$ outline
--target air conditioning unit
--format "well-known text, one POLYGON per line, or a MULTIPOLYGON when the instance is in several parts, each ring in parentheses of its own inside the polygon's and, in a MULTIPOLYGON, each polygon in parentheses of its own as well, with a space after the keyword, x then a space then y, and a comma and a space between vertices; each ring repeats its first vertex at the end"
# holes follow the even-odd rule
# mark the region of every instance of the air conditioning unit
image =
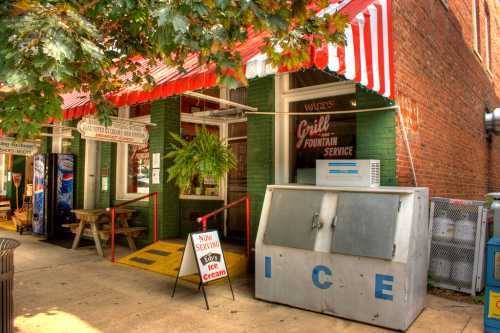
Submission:
POLYGON ((316 160, 316 185, 321 186, 336 186, 359 187, 376 187, 380 186, 380 160, 316 160))

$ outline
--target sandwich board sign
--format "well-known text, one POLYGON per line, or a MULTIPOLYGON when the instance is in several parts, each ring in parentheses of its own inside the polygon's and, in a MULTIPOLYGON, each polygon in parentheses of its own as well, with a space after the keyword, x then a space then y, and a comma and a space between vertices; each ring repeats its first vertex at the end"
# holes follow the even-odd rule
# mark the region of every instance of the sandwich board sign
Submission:
POLYGON ((227 277, 234 301, 234 294, 226 264, 224 254, 217 230, 210 230, 192 233, 188 235, 181 262, 177 275, 172 295, 174 297, 177 284, 180 277, 196 274, 199 275, 200 280, 199 289, 201 288, 208 311, 209 307, 204 286, 210 282, 225 278, 227 277))

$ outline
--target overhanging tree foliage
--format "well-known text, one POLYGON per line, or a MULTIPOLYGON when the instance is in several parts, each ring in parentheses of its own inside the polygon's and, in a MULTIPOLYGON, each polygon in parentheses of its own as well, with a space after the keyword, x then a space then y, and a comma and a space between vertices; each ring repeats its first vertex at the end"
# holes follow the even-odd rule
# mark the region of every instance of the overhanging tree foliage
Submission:
POLYGON ((182 69, 185 58, 192 53, 198 54, 200 65, 214 62, 221 84, 231 86, 235 80, 245 81, 241 56, 234 51, 234 46, 248 38, 249 31, 269 32, 261 51, 266 52, 272 65, 292 68, 308 60, 310 44, 319 45, 324 42, 343 43, 347 18, 339 14, 318 16, 317 11, 329 5, 329 0, 308 1, 302 0, 153 0, 21 0, 1 2, 0 10, 0 128, 16 135, 21 139, 32 136, 39 132, 41 124, 52 118, 61 119, 62 93, 78 90, 88 92, 102 119, 107 122, 114 109, 104 96, 128 84, 142 83, 145 90, 154 85, 152 77, 138 72, 133 56, 143 56, 152 66, 159 60, 182 69), (127 82, 120 80, 119 74, 132 73, 132 79, 127 82))

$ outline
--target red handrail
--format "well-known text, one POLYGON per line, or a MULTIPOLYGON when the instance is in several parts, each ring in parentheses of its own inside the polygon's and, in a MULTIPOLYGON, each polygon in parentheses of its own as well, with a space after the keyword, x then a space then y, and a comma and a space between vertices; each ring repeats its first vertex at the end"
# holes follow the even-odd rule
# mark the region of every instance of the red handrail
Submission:
POLYGON ((116 212, 116 208, 122 207, 131 203, 133 203, 144 199, 153 196, 154 216, 154 241, 157 242, 157 200, 158 192, 153 192, 153 193, 127 201, 123 202, 112 207, 106 208, 107 211, 111 211, 111 261, 115 263, 115 226, 116 212))
POLYGON ((202 223, 202 230, 205 231, 207 230, 207 220, 212 217, 228 209, 245 202, 246 210, 246 254, 249 258, 250 254, 250 198, 248 194, 246 196, 232 202, 212 212, 197 218, 198 223, 202 223))

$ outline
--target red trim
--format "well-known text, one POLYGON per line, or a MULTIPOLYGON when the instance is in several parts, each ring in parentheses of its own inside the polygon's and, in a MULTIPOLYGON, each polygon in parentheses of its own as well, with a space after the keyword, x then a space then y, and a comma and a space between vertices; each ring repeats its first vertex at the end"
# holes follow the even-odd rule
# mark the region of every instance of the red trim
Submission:
POLYGON ((377 26, 378 58, 378 65, 380 84, 379 92, 382 96, 385 92, 385 67, 384 54, 383 37, 384 39, 383 32, 383 17, 382 8, 378 0, 375 4, 377 11, 377 26))
POLYGON ((320 69, 327 67, 328 63, 328 44, 324 44, 322 47, 315 49, 313 61, 315 66, 320 69))
MULTIPOLYGON (((360 34, 363 33, 364 40, 367 77, 368 81, 367 88, 373 89, 375 79, 379 79, 381 87, 379 93, 384 94, 386 80, 391 79, 391 89, 390 94, 392 99, 394 93, 392 27, 391 0, 387 0, 388 20, 390 78, 385 77, 383 40, 382 7, 378 0, 351 0, 339 12, 348 16, 352 27, 355 60, 355 81, 361 82, 362 74, 360 34), (374 78, 373 71, 372 42, 370 37, 371 31, 370 13, 366 11, 367 7, 374 3, 377 9, 378 47, 379 78, 374 78), (355 17, 362 12, 365 18, 365 25, 362 32, 355 17)), ((199 67, 196 55, 190 55, 184 65, 186 73, 179 73, 177 69, 160 63, 150 69, 150 74, 156 79, 157 85, 152 91, 141 91, 141 87, 128 87, 114 94, 110 94, 106 97, 117 106, 130 105, 156 100, 174 95, 181 94, 186 91, 210 88, 217 85, 217 77, 214 64, 204 67, 199 67)), ((64 96, 66 109, 62 112, 65 119, 71 119, 95 112, 95 106, 91 104, 85 93, 80 92, 64 96)), ((251 35, 247 41, 237 46, 235 50, 240 52, 244 63, 260 52, 260 47, 263 43, 263 39, 267 34, 263 33, 259 34, 249 31, 251 35)), ((279 72, 286 72, 310 67, 314 65, 319 68, 324 68, 328 66, 328 45, 317 48, 311 47, 311 61, 295 68, 278 68, 279 72)), ((338 75, 345 75, 346 70, 345 53, 345 48, 337 46, 337 55, 339 62, 338 75)), ((137 62, 146 69, 147 62, 138 58, 137 62)), ((331 0, 330 3, 337 3, 339 0, 331 0)), ((122 78, 127 80, 127 74, 122 78)))
POLYGON ((360 45, 360 32, 359 25, 356 19, 351 24, 353 36, 354 52, 355 70, 355 74, 354 81, 359 82, 361 81, 361 66, 360 45))
POLYGON ((366 69, 368 81, 367 88, 372 89, 374 85, 373 82, 373 74, 372 55, 372 51, 371 30, 371 26, 370 13, 366 10, 364 13, 365 22, 364 29, 365 56, 366 64, 366 69))
POLYGON ((343 47, 337 47, 337 54, 339 61, 339 67, 338 74, 340 75, 344 75, 346 70, 345 57, 345 48, 343 47))

